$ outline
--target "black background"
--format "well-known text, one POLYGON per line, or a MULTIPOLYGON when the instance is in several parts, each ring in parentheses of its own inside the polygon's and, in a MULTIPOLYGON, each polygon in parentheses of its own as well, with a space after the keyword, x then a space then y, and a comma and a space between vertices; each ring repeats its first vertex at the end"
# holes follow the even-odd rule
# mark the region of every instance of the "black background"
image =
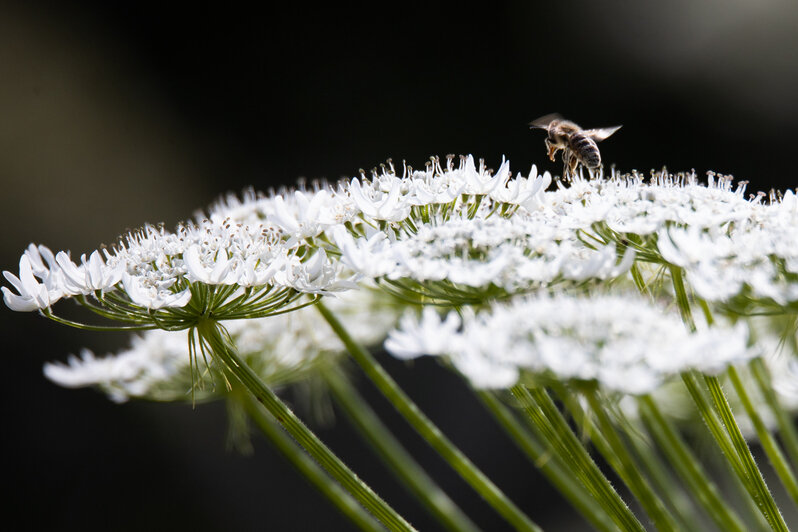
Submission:
MULTIPOLYGON (((623 129, 602 145, 603 159, 624 171, 656 168, 713 170, 750 181, 749 191, 795 187, 793 157, 798 129, 797 7, 788 1, 745 2, 584 2, 494 2, 477 10, 456 4, 404 3, 387 10, 375 4, 320 7, 302 3, 252 10, 231 3, 181 8, 165 3, 72 3, 0 6, 0 181, 3 185, 1 268, 16 272, 19 254, 30 241, 81 254, 144 222, 176 223, 224 192, 291 184, 299 177, 338 179, 391 158, 421 167, 430 155, 472 153, 494 167, 507 155, 514 171, 526 173, 532 163, 559 174, 560 165, 546 161, 542 135, 525 127, 532 118, 556 111, 588 128, 623 124, 623 129)), ((5 368, 2 390, 2 405, 6 520, 21 519, 27 529, 194 530, 346 530, 350 526, 257 437, 254 457, 225 451, 225 414, 222 405, 113 404, 94 391, 60 389, 42 378, 41 365, 88 346, 103 354, 125 345, 124 335, 73 331, 27 314, 1 310, 5 368)), ((412 368, 383 359, 434 420, 539 523, 552 529, 573 529, 570 512, 498 432, 454 376, 423 359, 412 368)), ((319 432, 380 492, 424 531, 435 527, 340 424, 319 432)), ((501 530, 505 525, 419 442, 365 384, 361 387, 427 467, 486 530, 501 530)))

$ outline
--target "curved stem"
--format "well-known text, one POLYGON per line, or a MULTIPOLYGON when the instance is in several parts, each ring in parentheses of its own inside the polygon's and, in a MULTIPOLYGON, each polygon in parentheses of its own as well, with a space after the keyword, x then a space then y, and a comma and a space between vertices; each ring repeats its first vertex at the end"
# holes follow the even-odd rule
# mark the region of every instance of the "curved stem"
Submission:
POLYGON ((751 494, 751 487, 742 465, 737 455, 729 436, 724 429, 722 422, 712 405, 710 399, 706 397, 707 393, 700 385, 700 381, 697 375, 687 372, 682 374, 682 379, 706 426, 721 451, 726 463, 731 469, 737 482, 733 484, 739 488, 742 497, 751 513, 755 517, 762 528, 767 528, 768 525, 751 494))
POLYGON ((667 510, 646 481, 640 472, 640 468, 622 440, 599 398, 596 390, 585 390, 584 394, 597 421, 602 437, 605 438, 611 452, 606 453, 605 457, 621 477, 640 502, 642 506, 651 518, 657 529, 663 531, 670 530, 675 532, 679 529, 673 517, 667 510))
POLYGON ((783 454, 775 438, 768 429, 752 401, 735 367, 729 366, 728 371, 729 377, 742 404, 754 427, 761 444, 773 467, 793 501, 798 503, 798 483, 783 454))
MULTIPOLYGON (((708 405, 697 385, 695 378, 684 373, 683 379, 710 431, 721 448, 758 509, 773 530, 784 531, 788 529, 756 464, 745 440, 740 431, 717 377, 708 376, 704 377, 714 409, 708 405)), ((692 314, 682 274, 682 269, 671 265, 670 270, 677 301, 683 320, 692 332, 697 330, 692 314)), ((712 324, 712 317, 705 305, 708 321, 712 324)))
POLYGON ((695 322, 693 317, 683 278, 682 268, 675 266, 671 266, 670 271, 673 285, 677 301, 677 305, 681 314, 683 322, 687 325, 691 332, 696 332, 696 327, 695 322))
POLYGON ((763 515, 773 530, 785 532, 789 530, 767 486, 744 438, 738 426, 721 386, 716 377, 704 376, 716 408, 725 426, 748 481, 749 491, 763 515))
POLYGON ((391 470, 419 500, 447 529, 458 532, 475 532, 479 530, 476 526, 422 468, 396 439, 344 375, 336 368, 324 372, 324 377, 334 397, 357 430, 368 440, 391 470))
POLYGON ((776 394, 772 384, 770 373, 762 358, 756 358, 749 363, 749 367, 752 373, 760 391, 776 417, 782 442, 788 453, 792 461, 793 467, 798 467, 798 431, 790 413, 787 412, 776 394))
POLYGON ((459 450, 401 389, 398 385, 369 353, 351 337, 336 316, 321 301, 316 305, 319 311, 347 348, 350 354, 382 393, 408 422, 461 476, 468 483, 503 517, 518 530, 540 532, 540 528, 527 516, 479 469, 459 450))
POLYGON ((263 407, 248 395, 245 400, 245 407, 249 415, 274 446, 308 479, 348 518, 362 530, 372 532, 376 532, 384 530, 378 521, 368 512, 345 490, 336 482, 330 478, 318 464, 314 461, 289 437, 283 431, 270 416, 263 411, 263 407))
POLYGON ((642 419, 675 469, 687 485, 697 497, 703 507, 721 530, 732 532, 745 532, 746 528, 740 519, 726 503, 716 487, 673 425, 662 413, 656 403, 649 394, 638 398, 642 419))
POLYGON ((414 531, 413 527, 382 499, 378 496, 350 469, 311 431, 295 415, 239 356, 231 340, 224 329, 214 320, 200 319, 197 325, 197 330, 200 336, 210 347, 212 352, 243 385, 276 419, 306 451, 362 504, 387 526, 390 530, 401 531, 414 531))
POLYGON ((525 385, 517 384, 510 389, 512 393, 527 413, 530 423, 544 434, 548 443, 559 453, 565 463, 570 465, 574 473, 595 498, 609 511, 611 517, 620 530, 641 532, 645 530, 643 526, 631 511, 598 467, 582 443, 573 432, 564 417, 545 390, 537 388, 528 389, 525 385))
POLYGON ((505 431, 530 460, 590 524, 598 530, 605 532, 613 532, 618 530, 607 509, 602 506, 602 501, 595 499, 582 483, 577 481, 577 476, 572 469, 571 465, 563 461, 559 455, 551 453, 552 449, 544 447, 533 435, 499 399, 492 392, 480 391, 478 395, 486 407, 493 415, 505 431))

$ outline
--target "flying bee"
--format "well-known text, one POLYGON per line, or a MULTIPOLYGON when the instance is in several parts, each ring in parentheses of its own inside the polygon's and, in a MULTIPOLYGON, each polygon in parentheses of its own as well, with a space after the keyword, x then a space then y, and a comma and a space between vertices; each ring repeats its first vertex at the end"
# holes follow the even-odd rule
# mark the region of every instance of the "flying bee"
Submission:
POLYGON ((572 179, 579 164, 586 167, 592 178, 594 170, 601 168, 601 158, 597 143, 607 138, 618 130, 621 126, 585 130, 573 122, 563 119, 559 114, 548 114, 529 123, 530 128, 545 129, 548 135, 545 142, 550 160, 554 162, 556 153, 562 149, 562 159, 564 164, 563 177, 567 179, 572 179))

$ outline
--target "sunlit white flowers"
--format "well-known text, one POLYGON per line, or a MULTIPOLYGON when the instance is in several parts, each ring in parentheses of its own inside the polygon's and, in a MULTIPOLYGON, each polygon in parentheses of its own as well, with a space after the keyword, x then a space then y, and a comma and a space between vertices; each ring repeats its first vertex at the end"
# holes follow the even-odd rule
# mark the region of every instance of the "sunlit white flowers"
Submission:
POLYGON ((747 347, 747 330, 744 326, 719 327, 690 334, 677 315, 669 313, 637 296, 623 295, 586 297, 560 294, 515 300, 508 304, 495 304, 487 311, 464 314, 461 319, 454 311, 442 318, 431 308, 425 309, 420 319, 404 316, 400 329, 391 332, 385 346, 389 352, 402 359, 426 355, 444 355, 478 388, 505 388, 514 384, 525 371, 567 381, 594 381, 606 389, 632 394, 648 393, 654 390, 670 376, 694 369, 714 375, 731 364, 748 360, 758 353, 747 347))
MULTIPOLYGON (((353 474, 271 390, 307 379, 326 383, 341 405, 365 410, 342 366, 347 352, 397 410, 515 529, 532 531, 538 528, 423 415, 363 346, 382 346, 399 360, 434 355, 460 373, 510 435, 592 525, 601 530, 645 530, 636 507, 660 530, 693 529, 710 521, 686 515, 674 497, 697 501, 720 530, 745 530, 766 521, 774 531, 788 529, 748 449, 746 439, 757 438, 791 497, 798 503, 798 483, 769 431, 776 428, 789 456, 798 465, 798 433, 790 416, 796 407, 795 365, 798 355, 798 200, 792 191, 746 197, 744 184, 711 172, 704 185, 694 173, 612 174, 588 180, 579 175, 565 183, 532 165, 528 175, 514 174, 504 157, 495 172, 473 156, 433 158, 422 169, 388 164, 338 182, 229 195, 173 230, 147 225, 107 247, 80 255, 31 244, 20 257, 18 273, 4 272, 3 301, 14 311, 36 311, 58 322, 88 329, 147 329, 122 353, 97 358, 90 350, 44 367, 48 378, 66 387, 97 386, 117 402, 139 397, 165 401, 224 397, 267 425, 277 420, 303 448, 287 453, 294 457, 306 451, 322 468, 315 481, 344 487, 353 500, 335 497, 345 514, 366 507, 359 524, 378 518, 388 529, 412 531, 412 527, 353 474), (674 418, 696 430, 707 429, 760 516, 744 521, 718 495, 672 424, 674 418), (586 436, 639 504, 628 504, 590 457, 586 436), (68 299, 95 313, 97 320, 72 321, 55 312, 68 299), (666 478, 648 478, 673 467, 685 488, 666 478), (577 435, 566 419, 575 419, 585 432, 577 435), (727 399, 724 384, 731 383, 735 394, 727 399), (503 409, 511 399, 520 409, 503 409)), ((425 487, 412 486, 448 529, 471 530, 475 528, 430 481, 425 487)), ((397 450, 375 417, 358 421, 370 443, 391 454, 397 450)), ((402 472, 411 459, 407 454, 397 462, 402 472)))
POLYGON ((18 293, 3 288, 5 303, 15 310, 40 310, 53 316, 52 305, 61 299, 79 296, 79 302, 96 301, 86 305, 104 317, 142 326, 163 325, 174 329, 191 325, 192 316, 216 312, 216 316, 230 319, 245 314, 254 317, 282 309, 303 294, 318 294, 346 287, 346 277, 322 249, 312 254, 300 249, 297 243, 289 243, 285 233, 273 226, 258 222, 247 224, 221 219, 214 221, 206 219, 196 223, 182 224, 174 233, 150 226, 126 236, 114 247, 82 257, 80 265, 76 265, 66 252, 52 253, 45 246, 30 247, 20 260, 20 278, 6 271, 5 276, 18 293), (225 306, 228 301, 236 301, 235 307, 225 306))

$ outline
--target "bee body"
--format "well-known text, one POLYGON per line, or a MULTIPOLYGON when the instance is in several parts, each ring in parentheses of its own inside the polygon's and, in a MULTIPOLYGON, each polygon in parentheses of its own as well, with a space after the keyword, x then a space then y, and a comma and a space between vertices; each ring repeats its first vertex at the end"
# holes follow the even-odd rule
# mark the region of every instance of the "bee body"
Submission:
POLYGON ((577 168, 580 164, 585 167, 592 176, 594 171, 601 167, 601 157, 597 142, 606 139, 622 126, 585 130, 574 123, 563 119, 558 115, 547 115, 530 123, 530 127, 547 130, 547 136, 545 140, 550 160, 554 161, 555 156, 558 151, 562 151, 562 158, 564 165, 563 177, 567 179, 572 178, 576 173, 577 168))
POLYGON ((601 165, 600 153, 596 142, 585 133, 581 131, 572 135, 569 139, 569 148, 576 156, 580 163, 591 169, 598 169, 601 165))

